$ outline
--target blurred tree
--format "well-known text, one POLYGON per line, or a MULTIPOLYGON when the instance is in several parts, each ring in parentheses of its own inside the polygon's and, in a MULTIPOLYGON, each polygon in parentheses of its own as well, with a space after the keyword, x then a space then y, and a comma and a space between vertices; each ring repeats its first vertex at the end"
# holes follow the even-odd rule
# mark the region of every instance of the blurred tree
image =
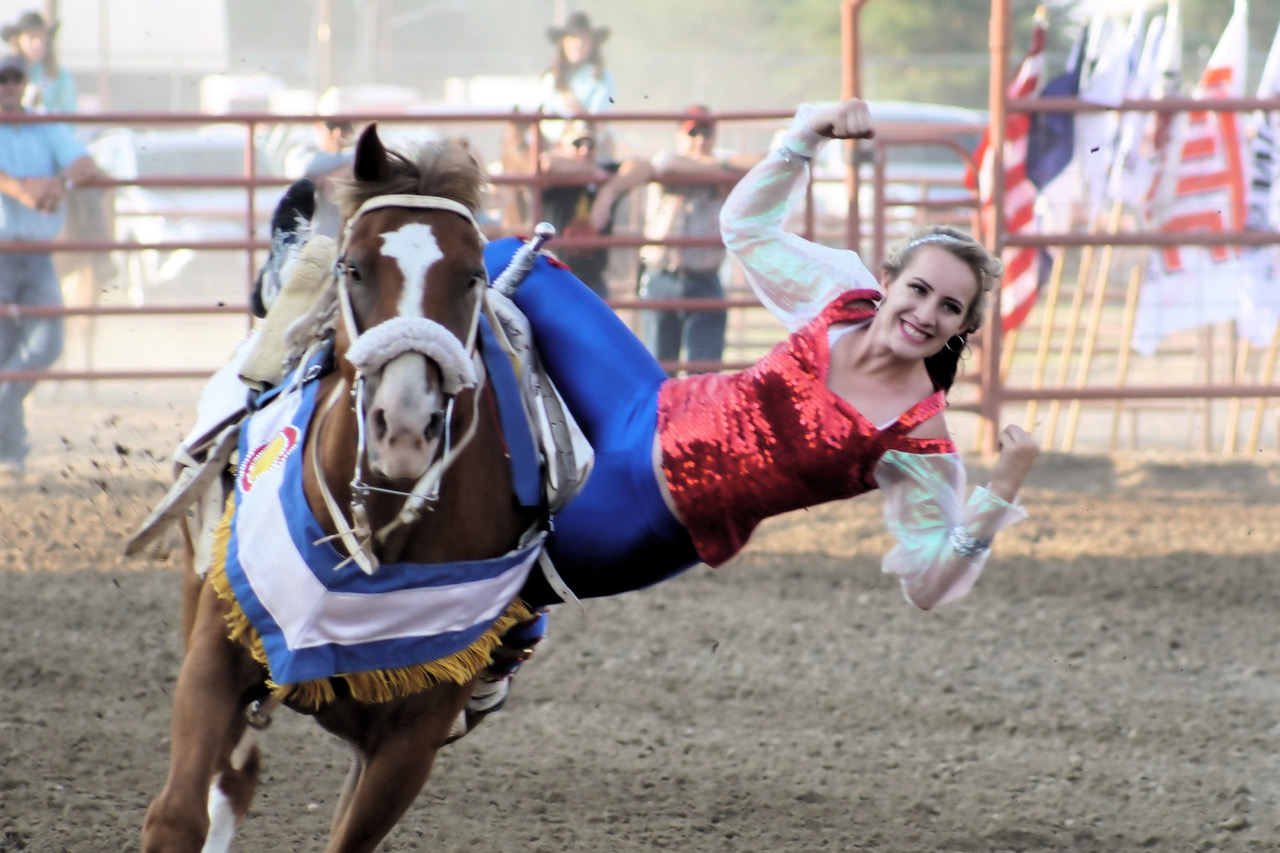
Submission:
MULTIPOLYGON (((752 95, 755 101, 737 106, 787 107, 799 100, 831 99, 839 96, 839 63, 841 59, 840 0, 706 0, 694 4, 683 0, 651 0, 642 4, 598 0, 590 6, 593 16, 614 25, 613 54, 658 52, 666 54, 751 54, 760 63, 785 57, 809 60, 782 64, 752 95)), ((865 95, 872 98, 932 101, 982 108, 987 103, 990 0, 874 0, 863 7, 860 22, 863 46, 862 67, 865 95)), ((1040 0, 1013 0, 1013 32, 1010 63, 1016 65, 1028 43, 1032 15, 1040 0)), ((1078 28, 1062 13, 1059 26, 1051 26, 1049 52, 1064 56, 1078 28)))
MULTIPOLYGON (((989 91, 989 50, 988 39, 991 10, 991 0, 950 0, 945 5, 919 0, 888 2, 869 2, 863 14, 862 30, 864 87, 868 95, 875 98, 931 101, 980 108, 987 106, 989 91)), ((1028 47, 1033 13, 1044 0, 1011 0, 1010 70, 1020 62, 1028 47)), ((1062 12, 1051 15, 1046 53, 1050 57, 1049 70, 1054 74, 1061 62, 1054 54, 1065 55, 1079 27, 1062 12)))
MULTIPOLYGON (((605 47, 606 60, 618 79, 620 110, 677 109, 702 100, 720 109, 788 109, 801 100, 833 99, 840 93, 840 0, 519 0, 420 0, 416 5, 384 0, 379 7, 390 10, 377 39, 381 54, 369 67, 377 81, 415 86, 428 98, 439 98, 445 77, 481 74, 539 74, 551 59, 545 31, 557 6, 584 10, 613 31, 605 47)), ((863 87, 868 98, 930 101, 984 108, 988 98, 988 34, 991 0, 870 0, 861 12, 863 87)), ((227 0, 238 67, 272 71, 301 86, 312 82, 315 56, 314 0, 227 0)), ((1194 80, 1231 13, 1232 0, 1182 0, 1188 79, 1194 80)), ((1080 24, 1081 9, 1092 6, 1113 15, 1141 0, 1047 0, 1051 9, 1047 73, 1058 73, 1080 24)), ((366 0, 333 0, 335 75, 340 83, 361 82, 357 13, 375 7, 366 0)), ((1255 0, 1251 4, 1251 79, 1256 80, 1280 17, 1279 0, 1255 0)), ((1011 68, 1026 50, 1036 0, 1012 0, 1011 68)), ((1164 3, 1154 3, 1153 13, 1163 11, 1164 3)))

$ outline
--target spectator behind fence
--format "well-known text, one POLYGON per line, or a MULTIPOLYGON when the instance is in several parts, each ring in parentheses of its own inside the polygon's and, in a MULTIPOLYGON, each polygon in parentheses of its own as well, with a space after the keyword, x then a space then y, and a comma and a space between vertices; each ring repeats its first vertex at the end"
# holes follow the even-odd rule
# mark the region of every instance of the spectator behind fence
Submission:
MULTIPOLYGON (((53 240, 63 225, 65 191, 82 181, 105 177, 80 143, 63 124, 16 123, 13 118, 26 112, 21 99, 28 79, 23 57, 11 53, 0 60, 0 240, 21 242, 53 240)), ((48 369, 60 355, 65 337, 62 316, 12 316, 0 309, 0 371, 32 371, 48 369)), ((0 253, 0 306, 62 306, 62 295, 49 251, 17 252, 0 253)), ((0 381, 0 470, 21 474, 29 450, 23 412, 24 402, 34 383, 27 381, 0 381)))
MULTIPOLYGON (((563 27, 550 27, 546 33, 556 47, 551 66, 544 75, 541 111, 552 115, 567 116, 581 112, 602 113, 611 111, 616 95, 614 77, 605 65, 601 47, 611 32, 608 27, 593 27, 587 13, 579 11, 571 14, 563 27)), ((606 128, 596 125, 597 159, 603 162, 612 159, 613 149, 611 135, 606 128)), ((561 138, 566 131, 565 122, 547 121, 541 126, 544 137, 550 144, 561 138)))
MULTIPOLYGON (((47 23, 39 12, 27 11, 14 23, 0 27, 0 36, 14 53, 20 54, 26 63, 28 79, 23 103, 30 112, 54 114, 78 113, 77 90, 70 73, 58 63, 55 39, 61 22, 47 23)), ((97 304, 99 295, 119 271, 108 252, 61 252, 54 256, 56 273, 61 281, 67 303, 88 306, 97 304)), ((65 200, 65 223, 61 236, 66 239, 104 241, 111 239, 114 192, 100 187, 85 187, 69 192, 65 200)), ((80 358, 86 368, 92 365, 94 322, 92 317, 76 317, 72 337, 84 350, 80 358)), ((86 140, 96 128, 92 125, 75 131, 78 138, 86 140)))
MULTIPOLYGON (((653 173, 648 161, 637 159, 599 164, 595 160, 597 137, 590 123, 578 120, 569 123, 554 149, 541 155, 541 168, 551 178, 561 178, 565 183, 546 187, 542 192, 542 219, 551 223, 564 238, 612 235, 616 205, 628 191, 647 182, 653 173)), ((558 250, 557 255, 603 300, 610 296, 605 276, 610 256, 607 247, 558 250)))
MULTIPOLYGON (((706 106, 694 105, 675 131, 674 150, 659 153, 652 159, 656 196, 645 225, 645 236, 650 239, 683 238, 710 238, 720 243, 719 214, 731 186, 763 155, 742 154, 727 156, 715 155, 715 125, 706 106), (705 179, 720 176, 725 182, 689 181, 690 177, 705 179)), ((642 268, 638 293, 642 299, 721 299, 725 296, 719 272, 726 255, 723 245, 700 247, 649 245, 641 249, 642 268)), ((721 361, 723 354, 727 314, 726 310, 648 310, 641 313, 644 343, 660 362, 679 361, 682 349, 689 361, 721 361)))
MULTIPOLYGON (((499 159, 489 164, 488 170, 491 175, 518 175, 531 173, 533 169, 529 139, 533 123, 528 120, 513 120, 505 123, 500 143, 499 159)), ((529 228, 529 189, 523 185, 498 183, 493 185, 496 205, 500 213, 501 228, 508 234, 521 232, 529 228)))
POLYGON ((54 44, 54 38, 60 25, 58 20, 49 25, 38 11, 27 11, 14 23, 0 27, 0 37, 8 46, 10 51, 21 55, 27 64, 28 85, 23 104, 33 111, 52 113, 73 113, 77 111, 77 94, 74 82, 67 70, 58 64, 54 44))
POLYGON ((350 121, 323 119, 313 125, 313 141, 297 146, 287 154, 284 166, 288 178, 309 178, 316 184, 316 210, 312 225, 315 233, 337 238, 341 224, 341 215, 333 199, 334 181, 350 176, 354 153, 351 148, 355 138, 354 127, 350 121))

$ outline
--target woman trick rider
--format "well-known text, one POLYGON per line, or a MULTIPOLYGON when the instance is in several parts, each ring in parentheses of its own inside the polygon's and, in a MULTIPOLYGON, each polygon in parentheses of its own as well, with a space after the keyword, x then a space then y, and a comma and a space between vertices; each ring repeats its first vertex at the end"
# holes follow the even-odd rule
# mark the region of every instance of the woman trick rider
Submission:
MULTIPOLYGON (((725 245, 742 266, 755 292, 792 333, 752 367, 741 372, 670 378, 615 314, 566 270, 540 257, 513 297, 530 321, 544 365, 595 450, 595 465, 583 490, 555 518, 548 553, 565 584, 580 598, 611 595, 655 584, 701 561, 719 567, 742 549, 759 521, 780 513, 882 489, 886 494, 886 523, 897 541, 881 568, 899 577, 906 599, 925 610, 968 592, 983 568, 994 533, 1026 516, 1013 502, 1040 449, 1029 434, 1017 425, 1004 428, 990 484, 964 496, 964 470, 942 414, 966 339, 983 321, 986 293, 996 287, 1002 266, 969 236, 950 228, 930 227, 908 240, 886 261, 878 281, 854 252, 821 246, 782 230, 789 197, 807 181, 809 160, 824 139, 868 137, 874 131, 866 104, 855 99, 826 107, 801 106, 783 143, 745 176, 725 202, 720 219, 725 245)), ((512 237, 489 244, 485 259, 492 279, 508 264, 520 242, 512 237)), ((537 572, 521 595, 534 608, 561 600, 537 572)))

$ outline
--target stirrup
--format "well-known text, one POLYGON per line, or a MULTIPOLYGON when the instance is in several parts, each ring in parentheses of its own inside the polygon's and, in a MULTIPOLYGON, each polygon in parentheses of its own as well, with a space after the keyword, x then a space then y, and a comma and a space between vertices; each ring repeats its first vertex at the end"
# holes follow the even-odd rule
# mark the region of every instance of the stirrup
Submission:
POLYGON ((475 725, 469 725, 469 721, 474 720, 476 724, 486 716, 499 710, 503 707, 510 691, 510 676, 498 680, 488 681, 482 676, 463 710, 456 716, 445 744, 454 742, 469 732, 475 725))
POLYGON ((522 664, 532 656, 535 648, 545 637, 549 610, 543 609, 533 618, 513 626, 500 638, 499 645, 494 647, 489 664, 480 672, 476 687, 467 703, 452 724, 446 743, 452 743, 466 734, 486 716, 502 709, 510 693, 511 680, 522 664))
POLYGON ((510 677, 496 681, 488 681, 480 680, 466 706, 468 712, 482 715, 498 711, 503 707, 510 691, 510 677))

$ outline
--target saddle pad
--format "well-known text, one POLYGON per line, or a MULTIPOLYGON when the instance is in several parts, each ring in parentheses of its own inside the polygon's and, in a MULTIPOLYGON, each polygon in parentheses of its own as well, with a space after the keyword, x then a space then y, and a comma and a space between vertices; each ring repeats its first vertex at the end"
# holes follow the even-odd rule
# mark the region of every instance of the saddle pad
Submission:
POLYGON ((273 681, 283 685, 349 673, 409 666, 433 661, 463 650, 489 629, 519 592, 543 544, 543 535, 526 547, 496 559, 444 564, 385 563, 371 576, 351 563, 340 566, 346 557, 328 542, 317 543, 325 534, 309 508, 303 492, 303 438, 316 403, 317 382, 306 382, 297 389, 281 395, 246 421, 241 431, 239 464, 219 555, 236 600, 262 639, 273 681))
POLYGON ((487 317, 482 314, 479 318, 480 350, 497 402, 502 431, 511 459, 514 492, 521 506, 539 507, 542 502, 542 474, 539 457, 521 395, 521 389, 510 360, 502 350, 487 317))
POLYGON ((211 441, 228 425, 240 419, 246 410, 250 390, 240 381, 239 374, 242 365, 254 348, 257 338, 256 331, 252 331, 238 344, 230 360, 212 375, 202 390, 197 405, 197 420, 179 445, 177 457, 185 453, 196 461, 201 461, 211 441))

